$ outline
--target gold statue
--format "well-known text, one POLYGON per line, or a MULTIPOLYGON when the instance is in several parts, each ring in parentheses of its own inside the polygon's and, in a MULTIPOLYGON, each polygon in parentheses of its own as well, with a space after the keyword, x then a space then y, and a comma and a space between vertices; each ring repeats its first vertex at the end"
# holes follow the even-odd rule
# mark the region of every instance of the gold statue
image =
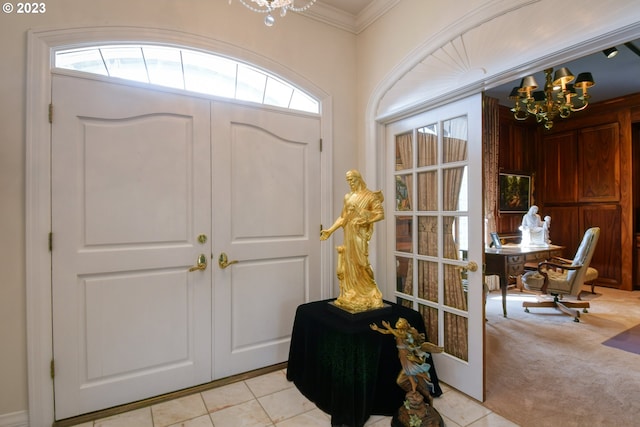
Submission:
POLYGON ((373 223, 384 219, 383 196, 381 191, 372 191, 368 189, 360 173, 356 170, 351 170, 346 173, 346 179, 352 192, 345 194, 343 210, 341 214, 329 229, 321 231, 321 240, 326 240, 337 229, 342 227, 344 231, 344 244, 337 247, 338 256, 337 275, 340 287, 340 295, 335 301, 336 305, 350 312, 360 312, 383 307, 382 295, 374 279, 374 274, 368 259, 368 250, 369 242, 373 233, 373 223))
POLYGON ((427 361, 430 357, 430 353, 439 353, 444 349, 425 340, 425 335, 420 333, 403 318, 398 318, 394 329, 387 321, 382 321, 383 329, 374 324, 369 325, 372 330, 385 334, 390 334, 395 337, 399 360, 402 368, 395 382, 406 392, 406 402, 399 410, 395 417, 392 426, 399 425, 409 427, 432 427, 444 425, 441 416, 432 405, 432 395, 434 391, 429 372, 431 366, 427 361))

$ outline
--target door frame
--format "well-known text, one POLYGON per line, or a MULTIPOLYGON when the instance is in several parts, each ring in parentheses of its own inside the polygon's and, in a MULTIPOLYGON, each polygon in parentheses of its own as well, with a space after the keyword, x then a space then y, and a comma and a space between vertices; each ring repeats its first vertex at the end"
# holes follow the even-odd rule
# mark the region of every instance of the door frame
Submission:
MULTIPOLYGON (((321 136, 323 149, 320 155, 321 215, 322 222, 331 222, 333 217, 332 194, 332 97, 311 82, 282 65, 257 54, 219 41, 177 31, 137 27, 94 27, 96 28, 29 30, 27 44, 26 143, 25 227, 27 354, 29 418, 30 425, 50 425, 55 419, 54 394, 51 372, 53 354, 52 327, 51 258, 49 235, 51 231, 51 182, 50 119, 52 52, 60 47, 78 47, 83 45, 125 41, 164 43, 224 54, 256 65, 275 73, 316 97, 320 103, 321 136)), ((332 282, 333 260, 331 248, 327 245, 321 245, 321 298, 332 297, 332 282)), ((206 97, 231 102, 236 101, 220 98, 206 97)))

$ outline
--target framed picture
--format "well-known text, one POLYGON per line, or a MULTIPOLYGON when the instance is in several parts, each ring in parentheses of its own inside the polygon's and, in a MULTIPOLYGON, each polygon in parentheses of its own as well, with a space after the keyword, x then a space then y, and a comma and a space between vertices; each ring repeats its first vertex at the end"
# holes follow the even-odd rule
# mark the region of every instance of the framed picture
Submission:
POLYGON ((502 248, 501 240, 500 239, 497 232, 492 232, 490 233, 492 241, 492 246, 498 249, 502 248))
POLYGON ((531 193, 531 176, 522 174, 499 173, 499 212, 510 213, 523 213, 528 211, 530 203, 531 193))

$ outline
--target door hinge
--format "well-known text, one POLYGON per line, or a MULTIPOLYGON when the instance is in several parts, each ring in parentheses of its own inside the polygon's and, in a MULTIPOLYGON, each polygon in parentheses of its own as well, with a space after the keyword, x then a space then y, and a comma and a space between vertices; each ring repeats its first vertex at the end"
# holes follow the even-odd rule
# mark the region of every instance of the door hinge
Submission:
POLYGON ((55 363, 53 358, 50 363, 50 375, 53 380, 55 377, 55 363))
POLYGON ((51 102, 48 107, 48 119, 50 124, 52 124, 53 120, 53 106, 51 102))
POLYGON ((53 234, 51 231, 48 236, 48 247, 50 252, 52 252, 53 246, 53 234))
POLYGON ((322 137, 319 142, 320 142, 319 146, 320 150, 321 153, 323 150, 323 142, 322 137))

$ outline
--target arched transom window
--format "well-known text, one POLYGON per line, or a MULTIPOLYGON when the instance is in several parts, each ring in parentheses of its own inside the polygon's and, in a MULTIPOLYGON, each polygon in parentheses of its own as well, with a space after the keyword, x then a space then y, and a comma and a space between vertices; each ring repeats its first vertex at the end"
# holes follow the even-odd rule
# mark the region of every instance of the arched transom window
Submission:
POLYGON ((240 62, 225 57, 193 50, 168 46, 119 44, 60 50, 55 53, 55 67, 65 69, 74 70, 212 95, 313 113, 319 113, 319 102, 306 93, 270 73, 240 62))

